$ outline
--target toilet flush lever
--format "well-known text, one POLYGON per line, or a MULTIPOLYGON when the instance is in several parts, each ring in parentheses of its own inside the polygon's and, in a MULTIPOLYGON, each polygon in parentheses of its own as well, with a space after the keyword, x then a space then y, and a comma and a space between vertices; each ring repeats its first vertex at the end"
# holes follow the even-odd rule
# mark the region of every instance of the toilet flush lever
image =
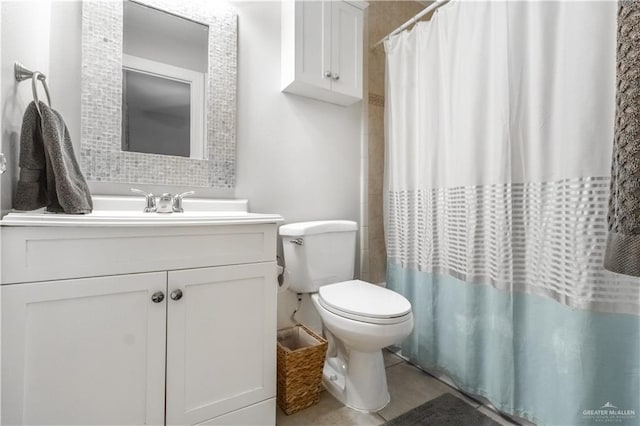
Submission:
POLYGON ((304 240, 301 238, 295 238, 297 239, 291 240, 289 242, 300 246, 304 245, 304 240))

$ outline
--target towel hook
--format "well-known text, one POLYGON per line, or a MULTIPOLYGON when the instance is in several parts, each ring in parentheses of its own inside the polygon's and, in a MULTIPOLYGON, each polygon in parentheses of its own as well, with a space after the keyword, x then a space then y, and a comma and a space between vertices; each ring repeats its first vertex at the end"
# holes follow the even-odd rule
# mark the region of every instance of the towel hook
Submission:
POLYGON ((39 115, 42 116, 41 109, 40 111, 39 101, 37 93, 37 81, 41 81, 44 88, 49 106, 51 106, 51 101, 50 94, 46 80, 46 76, 42 73, 38 71, 32 71, 26 68, 21 64, 19 62, 15 62, 14 67, 15 77, 18 82, 23 81, 30 78, 32 79, 32 90, 34 102, 39 115))

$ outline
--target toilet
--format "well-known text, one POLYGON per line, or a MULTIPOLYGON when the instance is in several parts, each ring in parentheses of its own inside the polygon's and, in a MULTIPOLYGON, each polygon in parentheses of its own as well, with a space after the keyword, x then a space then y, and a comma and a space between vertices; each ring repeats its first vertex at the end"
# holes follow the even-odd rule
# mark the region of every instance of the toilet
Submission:
POLYGON ((382 353, 382 348, 402 342, 413 330, 413 317, 410 302, 401 295, 383 287, 359 280, 353 280, 356 246, 357 223, 352 221, 333 220, 295 223, 280 226, 279 233, 282 237, 286 269, 285 278, 290 290, 297 293, 310 294, 312 302, 322 321, 324 335, 330 343, 323 371, 323 384, 330 393, 345 405, 358 411, 371 412, 380 410, 390 402, 382 353))

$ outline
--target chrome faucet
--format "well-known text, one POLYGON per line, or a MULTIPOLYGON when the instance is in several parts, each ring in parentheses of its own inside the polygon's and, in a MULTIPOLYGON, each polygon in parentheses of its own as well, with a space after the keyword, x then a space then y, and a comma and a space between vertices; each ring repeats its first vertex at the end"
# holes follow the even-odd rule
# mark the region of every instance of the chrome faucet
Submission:
POLYGON ((157 213, 172 213, 173 211, 172 205, 173 201, 173 198, 171 194, 167 193, 163 193, 159 198, 156 210, 157 213))
POLYGON ((146 206, 143 211, 146 213, 174 213, 172 212, 181 213, 185 212, 182 206, 182 198, 195 194, 195 191, 189 191, 174 196, 168 193, 163 193, 156 201, 156 197, 154 194, 146 192, 136 188, 131 188, 131 191, 145 196, 146 202, 146 206))
POLYGON ((156 206, 156 200, 154 194, 146 192, 136 188, 131 188, 131 192, 138 193, 145 196, 146 202, 146 206, 143 211, 146 213, 155 212, 156 212, 157 207, 156 206))
POLYGON ((195 191, 188 191, 181 194, 176 195, 173 197, 172 210, 174 212, 179 213, 183 213, 184 211, 183 207, 182 206, 182 202, 183 198, 191 195, 195 194, 195 191))

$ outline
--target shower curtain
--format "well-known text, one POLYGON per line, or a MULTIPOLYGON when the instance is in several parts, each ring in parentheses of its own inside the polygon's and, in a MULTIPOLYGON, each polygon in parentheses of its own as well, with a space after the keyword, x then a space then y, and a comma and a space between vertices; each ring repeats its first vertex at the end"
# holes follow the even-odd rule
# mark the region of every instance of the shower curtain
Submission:
POLYGON ((403 32, 384 43, 387 55, 385 114, 386 139, 385 218, 388 258, 387 286, 405 295, 412 302, 416 328, 403 344, 402 352, 421 367, 446 373, 464 390, 487 397, 498 409, 547 425, 640 424, 640 280, 603 270, 602 263, 607 234, 606 218, 613 133, 615 85, 616 2, 468 2, 456 0, 442 7, 429 22, 419 22, 411 32, 403 32))

